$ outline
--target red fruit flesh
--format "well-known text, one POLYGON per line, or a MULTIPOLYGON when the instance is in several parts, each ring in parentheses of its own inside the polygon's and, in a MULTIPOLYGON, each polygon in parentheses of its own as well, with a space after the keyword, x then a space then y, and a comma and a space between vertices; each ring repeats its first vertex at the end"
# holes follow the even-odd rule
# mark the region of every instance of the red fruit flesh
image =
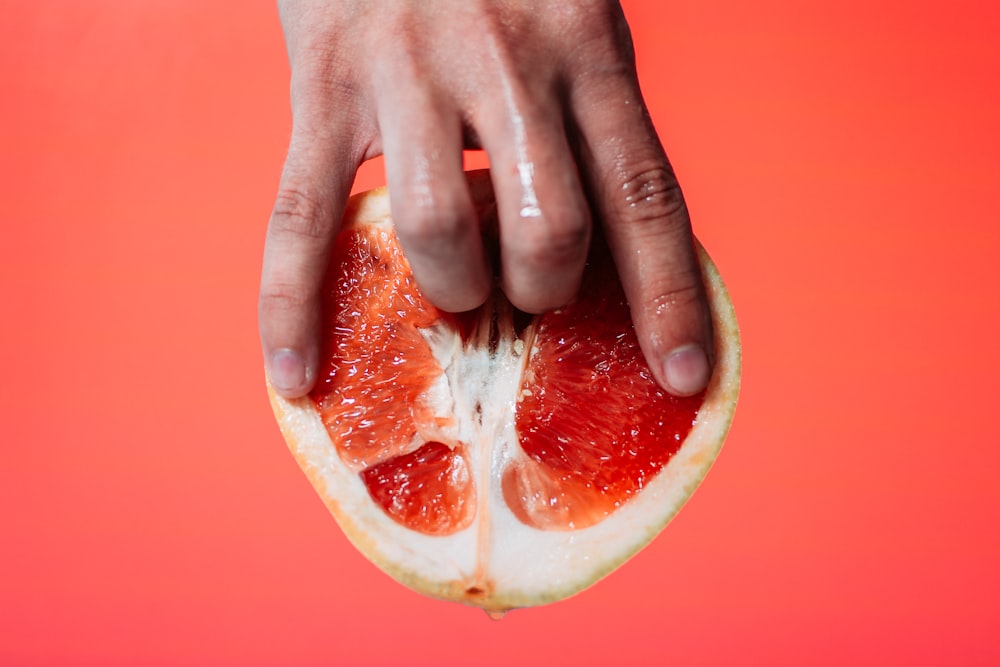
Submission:
MULTIPOLYGON (((328 286, 325 363, 312 397, 342 460, 357 471, 373 499, 398 523, 430 535, 450 534, 468 526, 475 516, 475 482, 471 476, 467 449, 476 443, 441 442, 439 429, 454 422, 451 415, 434 414, 426 393, 443 372, 420 330, 441 321, 454 328, 466 345, 474 345, 472 333, 478 326, 491 326, 496 315, 492 305, 458 317, 439 312, 421 296, 392 231, 365 227, 344 232, 338 240, 328 286)), ((523 523, 547 530, 569 530, 596 524, 641 489, 672 457, 690 431, 703 397, 674 398, 658 387, 643 359, 629 317, 627 305, 609 260, 589 264, 580 299, 567 307, 535 318, 525 329, 523 321, 509 327, 524 334, 527 361, 515 417, 521 451, 499 480, 506 504, 523 523)))
POLYGON ((398 456, 364 470, 361 476, 373 500, 378 504, 397 522, 432 535, 449 534, 471 523, 474 513, 472 480, 463 448, 454 449, 440 442, 430 441, 412 452, 398 456))
POLYGON ((328 282, 327 320, 324 329, 329 334, 317 383, 311 395, 343 461, 358 470, 372 497, 396 521, 433 535, 457 531, 472 521, 472 483, 463 451, 437 442, 421 442, 417 426, 439 424, 442 419, 424 402, 424 395, 442 370, 418 330, 438 320, 440 313, 421 296, 393 234, 383 229, 369 233, 342 234, 335 249, 335 268, 328 282))
POLYGON ((632 326, 625 298, 610 264, 591 261, 578 301, 540 317, 535 334, 536 353, 531 356, 522 385, 522 397, 515 416, 523 458, 504 473, 502 486, 506 502, 518 518, 529 525, 551 530, 582 528, 597 523, 644 486, 675 454, 691 429, 705 394, 682 398, 672 396, 659 388, 644 360, 632 326))

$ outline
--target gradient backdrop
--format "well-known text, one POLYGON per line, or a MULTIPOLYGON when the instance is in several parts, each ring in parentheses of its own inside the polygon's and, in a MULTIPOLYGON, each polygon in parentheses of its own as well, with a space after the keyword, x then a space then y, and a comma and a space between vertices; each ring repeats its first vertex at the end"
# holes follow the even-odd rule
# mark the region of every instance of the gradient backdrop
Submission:
MULTIPOLYGON (((419 597, 382 575, 349 546, 286 450, 266 402, 256 330, 255 302, 263 234, 288 136, 287 65, 274 6, 245 0, 44 1, 5 4, 0 31, 0 318, 0 665, 887 665, 1000 665, 1000 505, 997 406, 1000 395, 1000 18, 994 2, 921 3, 883 0, 628 2, 644 89, 655 120, 682 179, 700 235, 722 268, 737 306, 745 342, 745 387, 730 440, 706 483, 664 535, 616 574, 573 600, 491 621, 479 611, 419 597)), ((359 179, 366 188, 383 178, 375 163, 359 179)))

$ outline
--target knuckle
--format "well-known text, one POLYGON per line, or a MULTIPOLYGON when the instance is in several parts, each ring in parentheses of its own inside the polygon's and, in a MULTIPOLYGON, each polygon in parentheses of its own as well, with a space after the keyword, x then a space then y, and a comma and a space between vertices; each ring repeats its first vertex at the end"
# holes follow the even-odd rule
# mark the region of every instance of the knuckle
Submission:
POLYGON ((322 201, 300 189, 292 188, 283 188, 276 197, 269 227, 269 234, 281 237, 289 237, 309 241, 322 241, 328 238, 331 228, 331 221, 328 209, 322 201))
POLYGON ((601 0, 590 0, 583 2, 579 2, 574 9, 563 13, 564 18, 562 27, 576 35, 576 42, 587 47, 600 46, 617 46, 620 42, 620 31, 623 26, 627 29, 617 3, 612 3, 601 0))
POLYGON ((682 222, 686 227, 687 219, 687 209, 679 183, 669 166, 660 165, 630 173, 620 180, 618 199, 618 211, 623 223, 631 225, 654 225, 659 226, 666 222, 682 222))
POLYGON ((659 315, 676 312, 700 305, 703 299, 703 290, 693 274, 674 275, 669 285, 663 285, 660 289, 652 291, 645 299, 645 305, 649 312, 659 315))
POLYGON ((564 33, 575 35, 574 44, 569 55, 569 62, 576 66, 576 85, 602 84, 610 80, 616 82, 622 81, 633 82, 635 78, 635 55, 630 30, 618 3, 598 1, 583 4, 573 16, 574 22, 564 28, 564 33))
POLYGON ((340 109, 351 104, 364 93, 359 76, 358 67, 349 56, 352 44, 345 44, 344 35, 349 35, 351 31, 341 31, 337 39, 332 39, 324 32, 311 35, 294 49, 291 54, 292 61, 291 84, 293 112, 298 110, 303 102, 307 107, 320 106, 327 110, 340 109))

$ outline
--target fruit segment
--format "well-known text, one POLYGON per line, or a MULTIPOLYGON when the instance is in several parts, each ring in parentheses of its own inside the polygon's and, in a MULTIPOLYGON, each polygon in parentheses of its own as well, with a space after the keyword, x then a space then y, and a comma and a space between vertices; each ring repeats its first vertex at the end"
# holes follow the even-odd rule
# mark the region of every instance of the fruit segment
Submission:
POLYGON ((452 419, 440 416, 431 403, 431 390, 443 371, 420 332, 437 321, 440 313, 421 296, 391 230, 375 230, 366 234, 357 232, 341 235, 335 248, 336 268, 328 280, 327 327, 329 349, 324 351, 325 366, 319 371, 319 380, 311 395, 343 461, 360 474, 372 497, 394 520, 427 534, 447 534, 467 526, 474 511, 473 486, 464 449, 456 441, 442 442, 452 419))
POLYGON ((543 314, 535 325, 533 346, 522 385, 516 418, 522 456, 504 472, 502 485, 505 501, 518 518, 528 525, 549 530, 581 529, 601 521, 645 485, 674 455, 692 428, 704 394, 678 399, 659 388, 645 363, 629 317, 627 303, 610 264, 597 258, 589 264, 579 300, 557 311, 543 314))
POLYGON ((474 513, 472 481, 463 448, 454 449, 442 443, 431 441, 410 453, 401 455, 375 465, 361 472, 361 476, 373 500, 397 522, 430 535, 449 534, 467 527, 472 521, 474 513))

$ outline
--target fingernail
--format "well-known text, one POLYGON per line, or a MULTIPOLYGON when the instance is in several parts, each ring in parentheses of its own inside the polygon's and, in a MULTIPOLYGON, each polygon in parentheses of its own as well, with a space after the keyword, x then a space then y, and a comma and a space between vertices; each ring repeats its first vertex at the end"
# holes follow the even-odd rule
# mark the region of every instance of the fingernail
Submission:
POLYGON ((694 394, 705 388, 708 383, 710 376, 709 362, 703 348, 695 344, 687 344, 676 348, 669 353, 664 364, 664 372, 669 389, 678 395, 685 396, 694 394))
POLYGON ((296 351, 286 348, 275 351, 271 356, 270 375, 270 380, 275 389, 281 393, 290 393, 302 390, 306 384, 306 367, 302 358, 296 351))

